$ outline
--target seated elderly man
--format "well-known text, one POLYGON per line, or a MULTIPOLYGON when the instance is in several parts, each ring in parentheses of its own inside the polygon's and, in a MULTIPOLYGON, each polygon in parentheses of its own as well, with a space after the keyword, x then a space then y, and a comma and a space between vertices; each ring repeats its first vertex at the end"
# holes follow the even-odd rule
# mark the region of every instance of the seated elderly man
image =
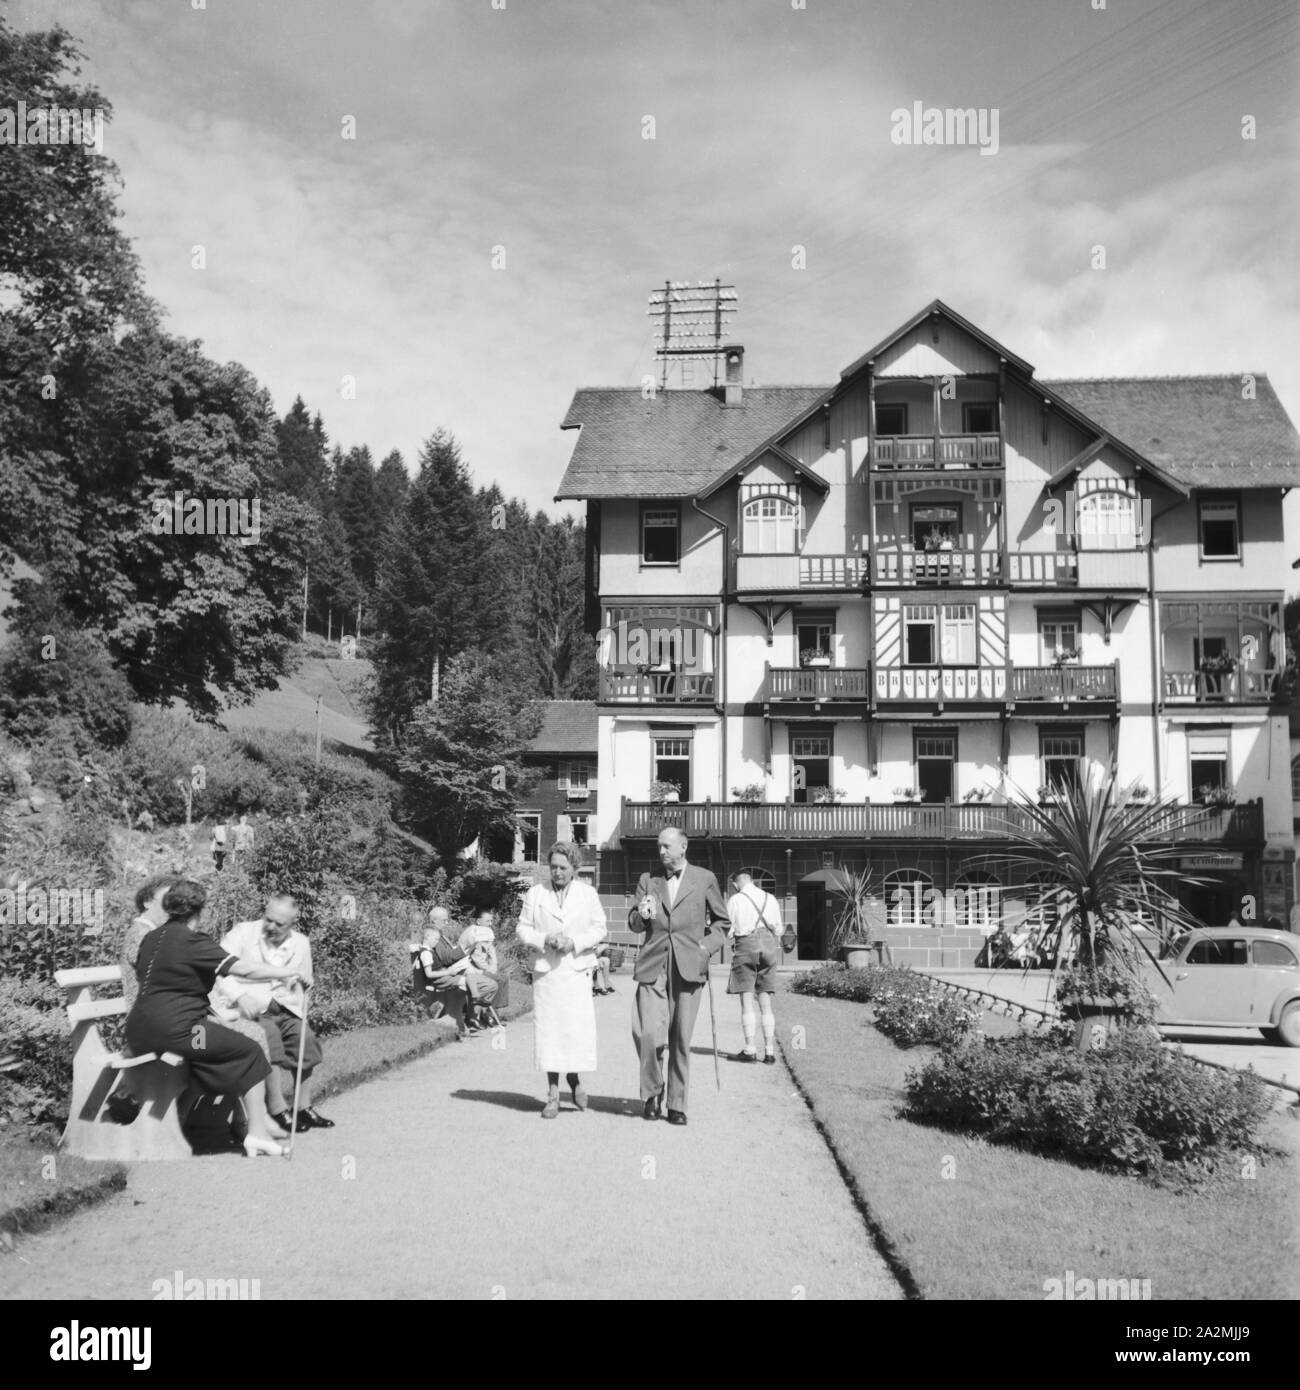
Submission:
MULTIPOLYGON (((299 909, 291 895, 277 894, 268 899, 263 918, 237 923, 221 942, 222 949, 249 963, 295 969, 298 979, 292 983, 257 984, 227 975, 217 982, 222 997, 235 1006, 243 1017, 254 1020, 262 1027, 269 1047, 272 1066, 281 1070, 281 1093, 292 1096, 300 1046, 303 1054, 302 1088, 299 1094, 296 1129, 331 1128, 335 1124, 310 1105, 310 1078, 323 1059, 320 1045, 305 1016, 305 990, 313 980, 311 952, 307 937, 295 929, 299 909)), ((288 1131, 292 1128, 291 1116, 285 1111, 270 1116, 273 1121, 288 1131)))
POLYGON ((413 965, 417 979, 430 999, 437 1018, 444 1010, 456 1022, 458 1039, 478 1030, 470 1004, 491 1002, 497 992, 496 980, 486 972, 495 968, 496 958, 489 925, 487 942, 483 940, 481 921, 461 935, 468 951, 452 939, 450 915, 443 906, 430 909, 429 923, 424 932, 422 945, 412 947, 413 965))

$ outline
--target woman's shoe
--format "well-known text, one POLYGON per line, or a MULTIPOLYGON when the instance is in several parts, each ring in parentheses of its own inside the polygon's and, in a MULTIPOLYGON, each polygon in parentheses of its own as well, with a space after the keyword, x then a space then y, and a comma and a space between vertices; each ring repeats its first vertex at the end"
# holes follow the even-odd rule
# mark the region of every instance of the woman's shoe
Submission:
POLYGON ((559 1111, 559 1104, 558 1097, 551 1097, 547 1102, 540 1113, 542 1118, 549 1119, 557 1118, 559 1111))
POLYGON ((574 1104, 579 1111, 585 1112, 588 1107, 588 1096, 584 1087, 580 1084, 570 1090, 574 1104))
POLYGON ((250 1157, 265 1156, 284 1156, 286 1151, 283 1146, 269 1139, 262 1139, 249 1135, 243 1141, 243 1148, 246 1156, 250 1157))

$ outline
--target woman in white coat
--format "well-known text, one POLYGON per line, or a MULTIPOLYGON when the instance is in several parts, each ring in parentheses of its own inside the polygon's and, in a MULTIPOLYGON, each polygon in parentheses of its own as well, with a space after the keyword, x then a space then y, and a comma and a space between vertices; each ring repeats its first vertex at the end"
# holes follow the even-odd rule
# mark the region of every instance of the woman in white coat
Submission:
POLYGON ((585 1111, 588 1099, 579 1074, 596 1069, 596 1027, 591 980, 596 961, 594 949, 606 935, 606 916, 594 889, 575 875, 582 861, 578 845, 557 842, 548 853, 550 883, 534 885, 525 896, 516 929, 517 939, 536 953, 533 966, 535 1066, 548 1074, 548 1099, 541 1113, 543 1118, 555 1118, 559 1110, 559 1074, 564 1071, 576 1108, 585 1111))

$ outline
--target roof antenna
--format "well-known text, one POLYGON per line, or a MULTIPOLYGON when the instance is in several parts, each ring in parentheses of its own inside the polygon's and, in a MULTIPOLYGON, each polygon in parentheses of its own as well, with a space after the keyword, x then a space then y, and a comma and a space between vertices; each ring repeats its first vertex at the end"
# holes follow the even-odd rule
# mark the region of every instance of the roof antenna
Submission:
MULTIPOLYGON (((660 365, 660 389, 667 389, 671 364, 683 364, 693 360, 713 360, 713 387, 718 387, 720 364, 727 316, 738 312, 738 297, 734 285, 723 285, 719 277, 713 282, 698 281, 693 287, 688 281, 665 281, 663 289, 650 293, 647 315, 659 320, 659 342, 655 353, 660 365)), ((679 373, 679 384, 686 385, 684 374, 679 373)))

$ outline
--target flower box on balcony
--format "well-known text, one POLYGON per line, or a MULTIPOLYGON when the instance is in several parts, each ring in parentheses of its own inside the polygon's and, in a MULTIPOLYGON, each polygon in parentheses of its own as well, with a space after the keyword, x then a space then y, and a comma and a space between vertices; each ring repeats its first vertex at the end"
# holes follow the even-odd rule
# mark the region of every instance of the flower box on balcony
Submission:
POLYGON ((1236 806, 1237 797, 1234 789, 1216 784, 1204 784, 1196 789, 1196 799, 1199 804, 1210 809, 1228 809, 1236 806))
POLYGON ((809 790, 809 802, 813 804, 829 804, 838 799, 843 799, 847 793, 842 789, 827 787, 814 787, 809 790))
POLYGON ((801 667, 807 668, 812 667, 829 667, 831 663, 831 658, 829 654, 815 648, 801 649, 799 655, 801 667))

